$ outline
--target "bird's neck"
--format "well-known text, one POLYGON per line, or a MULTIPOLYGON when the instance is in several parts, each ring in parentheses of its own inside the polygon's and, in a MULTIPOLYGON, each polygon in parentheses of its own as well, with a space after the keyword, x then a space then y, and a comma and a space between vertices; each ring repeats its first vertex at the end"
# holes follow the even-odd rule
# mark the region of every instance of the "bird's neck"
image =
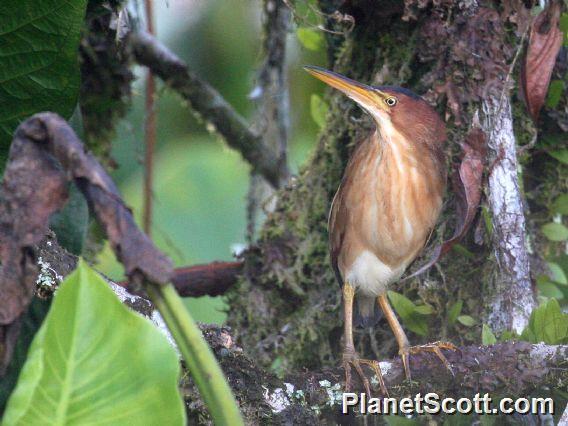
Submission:
POLYGON ((378 126, 369 139, 369 143, 373 146, 368 148, 378 150, 382 163, 386 162, 391 165, 395 165, 398 170, 402 172, 409 166, 414 167, 418 166, 420 162, 420 154, 416 148, 415 144, 405 139, 402 134, 390 126, 378 126))
POLYGON ((415 139, 411 139, 401 131, 397 130, 387 118, 380 120, 376 120, 376 129, 368 140, 371 145, 368 149, 377 149, 380 153, 381 163, 391 165, 395 165, 399 172, 403 173, 410 168, 420 169, 426 173, 430 173, 434 170, 441 171, 440 178, 445 180, 445 172, 444 155, 441 147, 436 144, 432 145, 420 139, 420 135, 414 135, 415 139))

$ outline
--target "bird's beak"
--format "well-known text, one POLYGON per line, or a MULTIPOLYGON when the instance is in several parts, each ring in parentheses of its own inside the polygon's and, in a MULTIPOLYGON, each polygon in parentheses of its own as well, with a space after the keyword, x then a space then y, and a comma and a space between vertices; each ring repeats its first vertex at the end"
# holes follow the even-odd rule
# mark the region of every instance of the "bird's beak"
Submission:
POLYGON ((381 100, 385 97, 384 93, 370 86, 363 84, 339 74, 319 67, 311 66, 304 66, 304 69, 315 77, 329 85, 341 91, 356 102, 361 106, 370 112, 378 109, 385 110, 386 108, 381 100))

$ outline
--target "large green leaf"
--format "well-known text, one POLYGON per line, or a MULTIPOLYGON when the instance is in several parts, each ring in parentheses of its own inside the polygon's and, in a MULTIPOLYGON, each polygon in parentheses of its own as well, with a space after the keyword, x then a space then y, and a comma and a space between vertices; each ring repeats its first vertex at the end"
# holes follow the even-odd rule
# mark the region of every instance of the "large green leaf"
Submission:
POLYGON ((0 156, 5 156, 14 130, 21 121, 37 112, 49 110, 68 118, 73 111, 79 90, 78 46, 79 38, 86 7, 86 0, 1 0, 0 5, 0 156))
POLYGON ((534 309, 531 315, 528 326, 526 327, 521 336, 522 339, 533 343, 544 342, 548 344, 559 344, 568 342, 568 314, 563 313, 557 300, 551 299, 534 309))
POLYGON ((8 403, 2 425, 37 424, 53 425, 90 424, 145 425, 150 424, 185 425, 185 412, 178 388, 180 369, 177 355, 164 336, 146 319, 128 309, 120 302, 101 277, 81 261, 76 271, 67 277, 57 292, 46 320, 34 339, 16 388, 8 403))

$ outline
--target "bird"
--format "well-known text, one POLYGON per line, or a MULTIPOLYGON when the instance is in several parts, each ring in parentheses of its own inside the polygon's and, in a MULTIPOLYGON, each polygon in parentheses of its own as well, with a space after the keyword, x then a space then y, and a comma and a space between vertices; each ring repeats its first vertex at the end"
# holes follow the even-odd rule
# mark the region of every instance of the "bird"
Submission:
POLYGON ((362 381, 366 391, 370 395, 370 384, 361 366, 366 364, 374 371, 383 394, 388 395, 378 361, 360 358, 355 349, 353 338, 354 301, 357 301, 355 313, 359 324, 369 327, 377 324, 381 310, 396 339, 407 380, 411 379, 409 361, 410 355, 423 351, 433 352, 451 372, 451 366, 440 349, 457 350, 451 343, 439 342, 412 347, 388 299, 387 292, 390 286, 399 280, 407 268, 420 254, 433 230, 441 213, 446 186, 447 172, 444 148, 446 141, 446 127, 436 110, 422 98, 406 88, 391 86, 373 86, 364 84, 332 71, 314 66, 304 66, 305 70, 318 79, 345 94, 363 109, 374 121, 375 128, 353 148, 339 187, 333 199, 328 220, 329 245, 332 267, 342 290, 344 329, 342 364, 345 370, 346 391, 351 389, 351 367, 355 368, 362 381))

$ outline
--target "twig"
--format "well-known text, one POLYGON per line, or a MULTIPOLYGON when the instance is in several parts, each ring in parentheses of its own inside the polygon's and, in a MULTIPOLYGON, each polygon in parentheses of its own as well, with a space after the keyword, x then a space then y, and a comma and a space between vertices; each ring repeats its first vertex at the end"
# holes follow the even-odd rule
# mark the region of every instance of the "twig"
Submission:
POLYGON ((217 296, 223 294, 236 283, 239 276, 243 268, 243 262, 214 262, 206 265, 200 265, 184 268, 178 268, 174 270, 174 276, 171 281, 181 297, 217 296))
POLYGON ((145 32, 135 32, 130 35, 129 40, 131 51, 136 61, 142 65, 146 66, 169 87, 180 94, 191 106, 196 113, 205 121, 208 129, 216 131, 224 138, 228 145, 240 152, 243 157, 252 167, 254 171, 260 174, 275 188, 280 187, 287 178, 288 173, 285 167, 263 140, 261 136, 252 131, 244 118, 236 112, 230 104, 212 87, 207 83, 188 70, 187 65, 165 46, 149 34, 145 32))
MULTIPOLYGON (((150 235, 151 231, 153 200, 153 177, 154 155, 156 140, 156 126, 155 95, 155 81, 151 70, 148 70, 146 80, 145 109, 145 166, 144 189, 143 222, 143 228, 146 234, 150 235)), ((153 0, 145 0, 147 30, 150 35, 154 35, 153 0)))
MULTIPOLYGON (((243 269, 243 262, 213 262, 209 264, 196 265, 174 269, 174 272, 171 281, 180 296, 186 297, 218 296, 223 294, 236 283, 243 269)), ((128 282, 126 281, 115 283, 122 287, 128 287, 128 282)))
POLYGON ((317 16, 322 17, 339 22, 347 22, 348 26, 346 30, 342 31, 338 31, 327 28, 321 24, 315 25, 309 22, 306 16, 299 15, 296 10, 294 5, 292 5, 290 0, 282 0, 292 13, 294 17, 294 19, 309 28, 316 29, 329 34, 346 36, 348 34, 352 31, 355 25, 355 20, 351 15, 343 14, 337 10, 331 14, 324 13, 312 5, 308 3, 309 10, 316 14, 317 16))

